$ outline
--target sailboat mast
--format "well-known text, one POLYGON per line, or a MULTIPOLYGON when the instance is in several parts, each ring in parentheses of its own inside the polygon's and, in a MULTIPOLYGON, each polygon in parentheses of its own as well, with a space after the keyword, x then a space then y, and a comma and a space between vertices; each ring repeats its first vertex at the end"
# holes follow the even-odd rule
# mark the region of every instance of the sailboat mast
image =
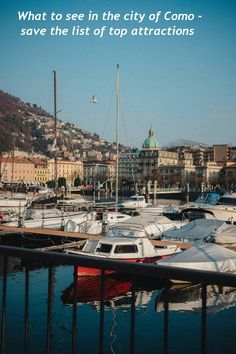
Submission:
POLYGON ((116 186, 115 203, 116 211, 118 208, 118 199, 119 183, 119 179, 118 181, 119 173, 118 175, 119 169, 119 130, 120 110, 120 81, 119 68, 119 64, 117 64, 116 77, 116 186))
POLYGON ((57 93, 56 88, 57 90, 56 83, 56 71, 53 71, 54 81, 54 140, 55 147, 54 154, 54 173, 55 189, 55 193, 57 190, 57 179, 58 175, 57 166, 57 93))

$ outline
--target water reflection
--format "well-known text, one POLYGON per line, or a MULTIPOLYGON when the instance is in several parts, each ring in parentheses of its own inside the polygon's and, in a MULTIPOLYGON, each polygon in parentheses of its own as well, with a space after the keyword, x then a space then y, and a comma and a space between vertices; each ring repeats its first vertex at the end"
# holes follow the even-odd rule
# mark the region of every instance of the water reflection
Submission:
MULTIPOLYGON (((76 292, 76 300, 77 304, 90 303, 95 309, 99 310, 101 298, 101 277, 78 277, 76 281, 76 285, 73 283, 63 291, 61 299, 64 305, 73 305, 75 290, 76 292)), ((112 308, 123 308, 130 307, 132 300, 132 283, 131 279, 123 276, 115 275, 104 276, 104 301, 105 309, 112 308)), ((159 282, 154 283, 149 280, 143 279, 135 280, 135 306, 146 306, 151 299, 154 290, 159 289, 163 287, 163 283, 159 282)))
MULTIPOLYGON (((166 288, 157 296, 156 301, 156 311, 160 312, 164 311, 164 307, 166 302, 168 302, 169 311, 187 312, 200 312, 202 307, 202 289, 201 285, 185 285, 175 285, 170 288, 166 288)), ((236 305, 236 288, 224 287, 220 287, 212 285, 208 285, 207 288, 207 314, 215 314, 225 309, 232 307, 236 305)))

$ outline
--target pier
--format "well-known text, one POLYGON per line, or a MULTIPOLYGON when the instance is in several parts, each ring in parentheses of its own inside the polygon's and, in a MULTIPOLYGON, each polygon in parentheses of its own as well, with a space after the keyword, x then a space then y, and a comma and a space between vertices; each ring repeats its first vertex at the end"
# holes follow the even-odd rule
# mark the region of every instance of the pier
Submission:
MULTIPOLYGON (((68 232, 56 230, 49 229, 45 229, 39 228, 41 229, 31 228, 22 228, 6 226, 0 226, 0 237, 5 238, 9 238, 13 236, 19 235, 32 235, 41 237, 42 236, 49 236, 57 238, 61 240, 61 242, 64 238, 67 242, 60 245, 48 247, 46 249, 57 250, 69 247, 74 247, 71 245, 76 245, 79 241, 87 239, 92 239, 99 240, 104 235, 92 235, 76 232, 68 232), (68 242, 71 241, 71 243, 68 242)), ((151 240, 152 244, 157 247, 169 245, 173 245, 179 246, 182 250, 187 249, 193 246, 191 243, 175 242, 164 241, 156 240, 151 240)))

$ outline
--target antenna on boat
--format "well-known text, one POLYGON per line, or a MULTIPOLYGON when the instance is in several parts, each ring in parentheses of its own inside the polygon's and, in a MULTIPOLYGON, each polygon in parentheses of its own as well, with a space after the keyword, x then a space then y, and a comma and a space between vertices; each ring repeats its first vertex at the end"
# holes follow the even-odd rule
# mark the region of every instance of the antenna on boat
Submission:
POLYGON ((119 186, 118 175, 119 169, 118 171, 119 163, 119 130, 120 110, 120 81, 119 68, 119 64, 117 64, 116 77, 116 185, 115 204, 115 208, 117 212, 118 206, 118 196, 119 186))

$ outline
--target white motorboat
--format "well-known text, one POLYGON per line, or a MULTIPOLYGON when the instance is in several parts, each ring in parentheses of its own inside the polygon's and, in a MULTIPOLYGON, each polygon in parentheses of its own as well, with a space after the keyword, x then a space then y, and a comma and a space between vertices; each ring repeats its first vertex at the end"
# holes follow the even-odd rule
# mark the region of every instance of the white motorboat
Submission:
MULTIPOLYGON (((154 263, 158 259, 169 256, 177 252, 182 252, 179 248, 175 246, 171 247, 159 248, 155 248, 147 237, 130 237, 104 237, 100 240, 88 239, 81 243, 77 249, 69 249, 65 252, 80 255, 86 255, 91 257, 109 259, 131 262, 154 263)), ((101 270, 87 267, 77 266, 77 276, 97 276, 101 274, 101 270)), ((111 274, 115 272, 107 269, 104 274, 111 274)))
POLYGON ((64 229, 64 225, 69 219, 78 221, 83 219, 88 212, 64 212, 58 209, 52 208, 54 209, 26 209, 19 218, 19 220, 11 222, 4 224, 7 226, 21 227, 32 228, 41 228, 61 230, 64 229))
POLYGON ((147 207, 141 208, 141 213, 144 214, 160 215, 175 214, 179 211, 178 207, 174 206, 173 204, 165 205, 155 205, 149 204, 145 206, 147 207))
POLYGON ((150 239, 159 239, 162 235, 164 231, 171 229, 175 229, 179 228, 184 225, 187 221, 172 221, 166 217, 158 215, 156 216, 149 214, 141 214, 143 215, 133 217, 127 221, 123 221, 113 226, 109 232, 108 230, 107 236, 113 236, 118 237, 116 236, 135 237, 147 237, 150 239))
MULTIPOLYGON (((196 270, 217 272, 230 273, 236 273, 236 252, 220 246, 215 244, 207 243, 201 245, 192 247, 185 251, 170 258, 166 259, 160 260, 156 262, 157 266, 174 267, 188 269, 192 269, 196 270)), ((182 282, 184 281, 172 280, 174 282, 182 282)))
POLYGON ((212 237, 214 239, 211 241, 217 244, 222 245, 225 247, 229 247, 236 246, 236 225, 228 225, 227 223, 227 227, 222 230, 220 231, 222 232, 213 232, 212 237))
POLYGON ((132 195, 128 200, 118 204, 118 208, 122 210, 124 209, 128 210, 130 209, 135 210, 133 209, 143 208, 152 204, 146 203, 145 198, 143 195, 132 195))
POLYGON ((178 242, 198 243, 207 242, 212 242, 214 238, 213 234, 214 235, 219 234, 228 228, 229 225, 223 221, 218 220, 214 220, 196 219, 198 220, 193 220, 182 226, 181 228, 173 230, 168 230, 164 232, 161 238, 163 241, 178 242))
POLYGON ((112 226, 123 221, 131 218, 130 215, 123 214, 119 212, 106 211, 101 214, 96 212, 91 212, 86 214, 83 220, 75 220, 69 219, 65 225, 65 231, 72 232, 77 232, 90 234, 94 235, 98 235, 108 231, 112 226))
POLYGON ((214 218, 218 220, 221 220, 226 221, 232 223, 236 223, 236 193, 227 193, 220 197, 219 199, 215 205, 197 205, 185 208, 182 209, 182 214, 191 219, 202 218, 214 218))

